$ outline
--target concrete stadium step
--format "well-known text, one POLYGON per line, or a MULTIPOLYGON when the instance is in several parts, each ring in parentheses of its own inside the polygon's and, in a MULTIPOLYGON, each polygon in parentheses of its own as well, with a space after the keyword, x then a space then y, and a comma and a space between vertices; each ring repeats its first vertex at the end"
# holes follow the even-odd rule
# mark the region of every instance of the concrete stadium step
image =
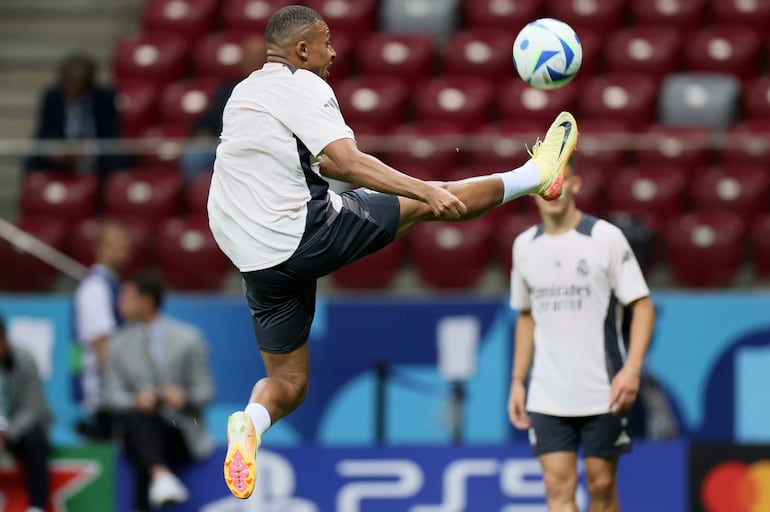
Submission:
POLYGON ((0 19, 7 20, 39 19, 43 18, 58 19, 63 22, 86 18, 90 19, 116 15, 135 15, 141 7, 143 0, 7 0, 3 0, 0 4, 0 19))

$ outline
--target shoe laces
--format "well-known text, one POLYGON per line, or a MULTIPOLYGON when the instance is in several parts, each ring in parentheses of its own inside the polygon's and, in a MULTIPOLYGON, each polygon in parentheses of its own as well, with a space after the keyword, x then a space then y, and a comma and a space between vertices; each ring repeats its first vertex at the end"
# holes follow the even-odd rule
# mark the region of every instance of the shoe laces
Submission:
POLYGON ((542 143, 541 139, 538 137, 536 141, 531 149, 528 147, 526 143, 525 144, 525 148, 530 157, 534 158, 536 155, 542 143))

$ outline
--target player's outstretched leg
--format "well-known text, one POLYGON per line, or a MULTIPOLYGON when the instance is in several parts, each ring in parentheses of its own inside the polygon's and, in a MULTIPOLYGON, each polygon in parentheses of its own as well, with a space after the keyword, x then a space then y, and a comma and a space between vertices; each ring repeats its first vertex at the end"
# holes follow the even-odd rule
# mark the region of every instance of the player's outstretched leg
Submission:
MULTIPOLYGON (((458 220, 467 220, 480 216, 488 210, 522 196, 533 194, 538 194, 549 200, 559 198, 563 192, 564 173, 570 157, 576 148, 578 136, 577 122, 569 112, 562 112, 554 120, 542 140, 538 140, 530 151, 531 158, 522 166, 511 171, 444 183, 445 187, 459 198, 467 206, 467 212, 458 220)), ((398 236, 406 234, 417 224, 423 221, 436 220, 427 204, 408 198, 399 197, 401 212, 398 236)))
POLYGON ((226 484, 233 495, 243 499, 248 498, 252 493, 255 485, 257 469, 256 464, 256 453, 261 441, 261 437, 256 431, 252 421, 248 414, 239 411, 232 414, 228 419, 227 430, 228 448, 224 463, 224 476, 226 484))

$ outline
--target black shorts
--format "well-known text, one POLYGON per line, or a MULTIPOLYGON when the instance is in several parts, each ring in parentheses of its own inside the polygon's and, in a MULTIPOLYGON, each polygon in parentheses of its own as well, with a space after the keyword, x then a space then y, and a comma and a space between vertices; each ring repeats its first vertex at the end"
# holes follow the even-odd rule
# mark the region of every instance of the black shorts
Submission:
POLYGON ((584 457, 613 458, 631 450, 631 440, 627 431, 627 418, 623 415, 606 414, 582 417, 562 417, 530 412, 531 426, 529 433, 529 439, 533 455, 538 456, 551 452, 568 451, 577 452, 580 445, 582 445, 584 457))
POLYGON ((399 225, 400 211, 398 197, 363 189, 341 193, 343 205, 339 213, 332 209, 327 201, 311 201, 308 210, 307 228, 297 250, 288 260, 272 268, 242 273, 245 296, 251 311, 256 338, 261 351, 279 354, 292 352, 307 341, 315 311, 316 279, 384 247, 394 240, 399 225))

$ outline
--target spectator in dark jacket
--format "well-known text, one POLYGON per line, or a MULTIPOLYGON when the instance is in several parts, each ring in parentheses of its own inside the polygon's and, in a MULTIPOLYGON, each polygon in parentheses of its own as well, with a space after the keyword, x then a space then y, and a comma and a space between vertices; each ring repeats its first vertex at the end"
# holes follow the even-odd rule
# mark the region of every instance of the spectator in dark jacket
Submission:
POLYGON ((122 164, 120 157, 114 154, 100 154, 95 144, 87 142, 97 139, 116 139, 120 137, 120 124, 115 92, 110 88, 98 85, 95 81, 96 63, 86 54, 73 54, 65 59, 58 68, 58 82, 45 90, 42 96, 37 123, 36 139, 40 141, 53 140, 63 140, 68 142, 66 149, 53 153, 41 151, 29 158, 26 163, 27 170, 39 169, 74 172, 96 173, 103 176, 122 164))

